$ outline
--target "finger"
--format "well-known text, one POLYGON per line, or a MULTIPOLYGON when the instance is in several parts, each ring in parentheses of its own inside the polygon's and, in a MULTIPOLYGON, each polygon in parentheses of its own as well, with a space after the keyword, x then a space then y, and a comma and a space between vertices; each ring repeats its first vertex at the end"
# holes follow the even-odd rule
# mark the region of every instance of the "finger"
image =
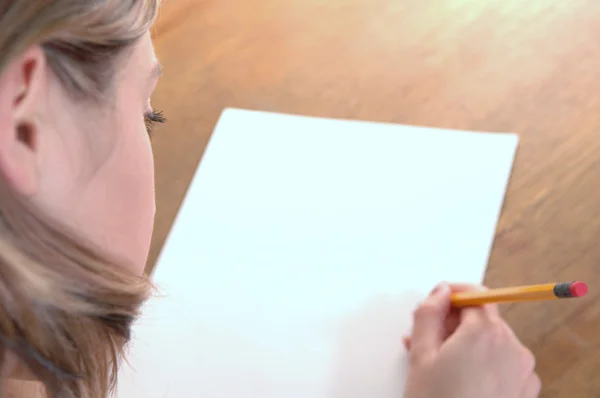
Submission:
MULTIPOLYGON (((445 321, 445 335, 444 340, 453 334, 456 329, 460 323, 460 309, 452 308, 448 314, 445 321)), ((450 284, 449 286, 452 293, 458 292, 473 291, 477 291, 481 290, 486 289, 485 287, 476 285, 468 284, 450 284)))
MULTIPOLYGON (((445 321, 445 327, 446 331, 445 336, 446 338, 454 332, 460 321, 460 314, 459 310, 453 310, 451 309, 445 321)), ((403 344, 406 350, 410 351, 412 341, 411 336, 407 335, 403 337, 403 344)), ((430 293, 433 294, 436 292, 437 287, 430 293)))
POLYGON ((460 322, 455 331, 457 333, 468 330, 479 330, 479 328, 489 322, 489 318, 484 309, 479 307, 469 307, 461 310, 460 318, 460 322))
MULTIPOLYGON (((444 340, 453 334, 456 329, 460 323, 460 309, 451 309, 446 318, 445 323, 445 335, 444 340)), ((452 293, 458 292, 473 291, 487 290, 487 288, 483 286, 470 284, 450 284, 449 286, 452 293)), ((411 342, 410 336, 403 336, 403 344, 406 350, 410 350, 411 342)))
POLYGON ((539 377, 536 373, 533 373, 525 383, 522 391, 519 398, 538 398, 541 392, 542 383, 539 377))
POLYGON ((483 307, 468 307, 461 309, 460 322, 453 335, 460 339, 461 338, 473 339, 476 336, 488 335, 490 333, 498 333, 506 337, 512 338, 515 342, 510 346, 521 347, 520 342, 508 324, 499 316, 495 316, 483 307))
MULTIPOLYGON (((445 331, 444 336, 444 341, 453 334, 460 323, 460 310, 451 309, 446 318, 444 322, 444 327, 445 331)), ((410 351, 412 340, 410 336, 403 336, 403 344, 406 350, 410 351)))
POLYGON ((411 355, 415 360, 429 355, 438 351, 445 338, 445 320, 450 310, 450 289, 448 285, 442 284, 415 310, 413 327, 411 339, 411 355))
MULTIPOLYGON (((477 291, 483 291, 490 290, 486 287, 481 285, 467 284, 451 284, 450 287, 452 293, 468 292, 477 291)), ((495 304, 487 304, 482 306, 490 315, 496 317, 500 317, 498 306, 495 304)))
POLYGON ((451 309, 445 321, 446 337, 447 338, 453 334, 456 330, 460 323, 461 315, 461 314, 460 310, 456 309, 451 309))

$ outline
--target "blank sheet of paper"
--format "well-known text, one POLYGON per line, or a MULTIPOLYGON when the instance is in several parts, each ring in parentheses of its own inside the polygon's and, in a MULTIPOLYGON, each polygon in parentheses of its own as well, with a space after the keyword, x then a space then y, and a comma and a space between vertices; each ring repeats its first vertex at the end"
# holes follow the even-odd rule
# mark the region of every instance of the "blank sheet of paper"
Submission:
POLYGON ((401 398, 406 370, 402 336, 410 330, 412 309, 439 281, 482 282, 518 140, 516 135, 478 133, 363 122, 333 120, 229 109, 221 117, 156 267, 155 278, 163 296, 151 301, 136 328, 130 355, 120 374, 119 398, 203 397, 208 398, 401 398))

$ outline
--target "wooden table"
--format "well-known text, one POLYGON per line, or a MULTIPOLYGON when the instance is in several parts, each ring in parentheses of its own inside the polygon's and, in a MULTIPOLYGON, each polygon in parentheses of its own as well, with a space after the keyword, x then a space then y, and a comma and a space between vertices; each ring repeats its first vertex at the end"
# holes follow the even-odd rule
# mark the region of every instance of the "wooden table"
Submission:
POLYGON ((155 138, 158 210, 155 238, 149 264, 153 264, 222 108, 230 106, 312 115, 489 131, 510 131, 520 133, 521 143, 486 278, 489 287, 580 279, 591 284, 591 292, 585 300, 512 305, 503 306, 503 314, 538 358, 538 369, 544 384, 542 397, 590 398, 600 396, 600 306, 594 305, 600 280, 600 145, 600 1, 562 0, 258 0, 178 0, 166 5, 155 31, 157 51, 166 71, 152 102, 165 112, 170 121, 155 138))

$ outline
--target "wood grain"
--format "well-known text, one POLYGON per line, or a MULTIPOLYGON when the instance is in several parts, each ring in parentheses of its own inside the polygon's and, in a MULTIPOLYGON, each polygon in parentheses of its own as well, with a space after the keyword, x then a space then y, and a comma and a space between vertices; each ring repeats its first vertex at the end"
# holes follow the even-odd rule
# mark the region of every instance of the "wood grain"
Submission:
POLYGON ((537 368, 544 383, 542 397, 600 397, 600 378, 594 376, 600 368, 600 306, 594 304, 598 298, 600 246, 600 63, 600 2, 595 0, 368 0, 182 0, 167 2, 154 32, 157 51, 166 70, 152 103, 165 112, 170 121, 155 138, 158 213, 150 266, 154 263, 221 110, 228 106, 313 115, 476 130, 518 132, 521 140, 485 283, 494 287, 579 279, 589 283, 591 291, 585 299, 506 305, 502 313, 538 358, 537 368))

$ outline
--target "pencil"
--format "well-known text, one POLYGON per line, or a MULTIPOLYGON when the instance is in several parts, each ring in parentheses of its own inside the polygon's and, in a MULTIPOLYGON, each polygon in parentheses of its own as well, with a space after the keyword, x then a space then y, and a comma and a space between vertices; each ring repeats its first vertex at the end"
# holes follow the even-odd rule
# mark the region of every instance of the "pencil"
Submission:
POLYGON ((588 291, 588 287, 586 283, 578 281, 555 283, 492 289, 485 291, 474 291, 453 293, 451 297, 452 306, 456 307, 479 306, 485 304, 546 300, 568 298, 582 297, 586 295, 588 291))

